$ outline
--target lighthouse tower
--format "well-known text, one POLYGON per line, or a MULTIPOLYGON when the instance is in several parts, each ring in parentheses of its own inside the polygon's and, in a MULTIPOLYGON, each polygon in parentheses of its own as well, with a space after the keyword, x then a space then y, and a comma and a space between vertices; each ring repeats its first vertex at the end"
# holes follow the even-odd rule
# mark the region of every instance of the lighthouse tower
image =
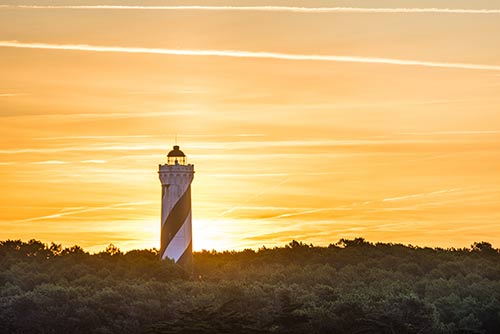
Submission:
POLYGON ((191 184, 194 174, 194 166, 191 164, 187 164, 187 158, 177 145, 167 154, 167 164, 159 165, 159 176, 162 186, 161 221, 161 242, 160 255, 161 259, 171 259, 184 266, 190 266, 192 259, 192 225, 191 202, 191 184))

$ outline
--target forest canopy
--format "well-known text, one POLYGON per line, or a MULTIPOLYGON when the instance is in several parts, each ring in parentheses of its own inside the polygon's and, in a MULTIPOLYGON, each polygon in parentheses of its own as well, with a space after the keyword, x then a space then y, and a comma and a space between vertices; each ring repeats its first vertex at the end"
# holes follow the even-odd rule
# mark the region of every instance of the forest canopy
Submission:
POLYGON ((186 270, 170 261, 159 261, 157 250, 134 250, 124 253, 112 244, 100 253, 90 254, 77 245, 66 249, 54 243, 49 245, 36 241, 5 240, 0 242, 0 333, 267 333, 498 333, 500 326, 500 252, 487 242, 474 243, 470 248, 456 249, 426 248, 384 243, 371 243, 361 238, 343 239, 324 248, 293 241, 284 247, 225 252, 205 251, 194 253, 193 270, 186 270))

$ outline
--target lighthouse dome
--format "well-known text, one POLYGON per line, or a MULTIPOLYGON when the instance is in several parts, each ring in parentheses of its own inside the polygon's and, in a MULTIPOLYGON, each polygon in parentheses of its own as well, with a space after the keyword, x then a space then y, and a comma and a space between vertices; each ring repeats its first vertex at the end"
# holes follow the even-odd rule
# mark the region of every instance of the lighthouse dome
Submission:
POLYGON ((185 157, 185 155, 180 149, 178 145, 174 145, 176 146, 173 146, 173 150, 172 150, 168 153, 167 157, 185 157))
POLYGON ((180 164, 181 165, 185 165, 187 164, 187 160, 185 155, 180 149, 178 145, 175 145, 171 151, 167 154, 167 161, 169 165, 176 165, 180 164))

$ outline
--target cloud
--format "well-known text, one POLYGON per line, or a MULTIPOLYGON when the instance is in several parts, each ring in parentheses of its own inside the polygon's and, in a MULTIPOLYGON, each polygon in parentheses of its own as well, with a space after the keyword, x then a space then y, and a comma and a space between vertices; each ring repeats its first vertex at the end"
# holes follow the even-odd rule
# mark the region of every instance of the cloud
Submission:
MULTIPOLYGON (((74 139, 78 140, 83 139, 87 139, 91 140, 96 139, 116 139, 157 138, 172 138, 172 135, 89 135, 85 136, 64 136, 42 137, 34 138, 37 140, 45 141, 58 140, 63 140, 74 139)), ((241 133, 243 134, 229 134, 225 135, 219 134, 177 134, 178 139, 179 138, 220 138, 220 139, 237 137, 264 137, 267 135, 263 134, 241 133)))
POLYGON ((491 135, 500 134, 500 130, 465 130, 461 131, 445 131, 423 132, 404 132, 400 134, 404 135, 425 136, 446 135, 465 135, 463 136, 472 135, 491 135))
POLYGON ((306 13, 358 13, 403 14, 500 14, 500 9, 477 9, 455 8, 375 8, 353 7, 308 7, 286 6, 207 6, 199 5, 177 6, 132 6, 128 5, 124 6, 118 5, 62 5, 58 6, 50 5, 0 5, 0 8, 37 9, 56 9, 97 10, 101 9, 114 10, 176 10, 219 11, 244 11, 306 13))
MULTIPOLYGON (((322 140, 281 140, 269 141, 265 140, 247 141, 236 141, 218 142, 214 141, 194 142, 185 145, 188 149, 208 151, 208 150, 225 151, 216 155, 210 152, 203 154, 194 152, 190 155, 199 159, 220 159, 220 157, 227 156, 233 159, 254 159, 253 155, 258 155, 261 157, 275 157, 279 156, 286 157, 304 157, 303 149, 315 147, 319 148, 366 147, 376 147, 388 145, 431 144, 438 143, 438 141, 431 139, 416 137, 419 139, 372 139, 332 140, 328 139, 322 140), (290 153, 278 153, 272 148, 294 148, 296 152, 290 153), (249 150, 252 152, 239 153, 240 150, 249 150), (257 147, 261 148, 258 150, 254 149, 257 147)), ((165 145, 157 142, 148 141, 143 142, 124 144, 104 143, 51 147, 36 147, 10 148, 0 149, 0 155, 40 153, 82 152, 132 151, 165 151, 165 145)), ((340 157, 342 153, 329 152, 325 150, 314 152, 308 150, 307 155, 315 154, 325 156, 340 157)), ((322 175, 330 175, 334 172, 311 172, 303 175, 319 176, 322 175)), ((294 176, 294 174, 282 173, 275 173, 284 176, 294 176)), ((361 153, 351 153, 348 155, 356 155, 361 153)), ((269 174, 267 173, 257 173, 260 174, 269 174)))
POLYGON ((149 135, 102 135, 100 136, 66 136, 44 137, 35 138, 38 140, 54 140, 81 139, 124 139, 145 138, 151 138, 155 136, 149 135))
POLYGON ((462 188, 456 188, 452 189, 446 189, 427 193, 423 193, 415 194, 400 196, 396 197, 386 198, 381 201, 385 202, 389 202, 405 200, 412 199, 420 198, 438 195, 455 192, 462 190, 462 188))
POLYGON ((343 208, 320 208, 316 209, 310 209, 298 212, 281 214, 270 218, 274 219, 287 218, 297 216, 310 214, 328 211, 343 210, 349 210, 351 209, 343 208))
POLYGON ((241 205, 234 206, 222 212, 218 217, 222 217, 233 212, 237 210, 240 210, 244 205, 245 204, 260 197, 265 194, 269 193, 279 188, 290 179, 290 176, 286 176, 286 177, 272 186, 265 188, 261 191, 254 194, 250 197, 243 201, 241 205))
POLYGON ((65 161, 54 160, 50 160, 48 161, 44 161, 34 162, 31 164, 44 165, 54 165, 67 164, 67 162, 65 161))
POLYGON ((155 203, 150 201, 145 201, 141 202, 118 203, 105 206, 97 207, 86 207, 70 208, 61 212, 53 214, 24 219, 18 220, 14 222, 19 223, 23 223, 42 220, 53 219, 64 217, 70 215, 74 215, 78 214, 103 210, 110 210, 118 208, 122 208, 135 206, 148 205, 155 203))
POLYGON ((106 145, 104 146, 75 146, 56 148, 32 148, 10 149, 0 149, 0 154, 14 154, 37 153, 51 153, 70 152, 75 151, 79 152, 96 151, 139 151, 156 150, 160 150, 165 149, 164 145, 106 145))
MULTIPOLYGON (((450 193, 454 193, 463 190, 463 188, 455 188, 451 189, 445 189, 431 192, 405 195, 362 202, 356 202, 346 205, 330 208, 308 208, 297 211, 293 211, 272 216, 267 218, 269 220, 287 218, 318 213, 337 211, 351 211, 362 208, 367 205, 384 203, 425 198, 429 197, 433 197, 450 193)), ((399 207, 395 208, 376 208, 375 211, 393 211, 415 209, 415 207, 399 207)))
POLYGON ((273 59, 295 61, 315 61, 338 62, 359 63, 393 65, 443 68, 473 70, 500 71, 500 65, 479 64, 465 63, 441 62, 372 57, 356 56, 323 55, 309 54, 294 54, 260 51, 222 50, 204 50, 182 49, 152 48, 112 46, 100 46, 81 44, 59 44, 37 43, 28 43, 16 41, 0 41, 0 47, 4 47, 53 50, 76 51, 99 52, 132 53, 183 56, 220 57, 243 58, 266 59, 273 59))
POLYGON ((28 94, 23 93, 0 93, 0 98, 15 97, 20 96, 24 96, 28 94))
POLYGON ((82 163, 86 163, 99 164, 103 164, 108 162, 105 160, 84 160, 80 162, 82 163))
POLYGON ((199 112, 186 110, 187 111, 169 111, 151 112, 129 113, 77 113, 55 114, 14 114, 0 115, 0 117, 8 118, 17 117, 26 117, 33 118, 35 117, 53 120, 82 118, 85 119, 104 119, 137 118, 159 117, 170 116, 190 116, 197 115, 199 112))

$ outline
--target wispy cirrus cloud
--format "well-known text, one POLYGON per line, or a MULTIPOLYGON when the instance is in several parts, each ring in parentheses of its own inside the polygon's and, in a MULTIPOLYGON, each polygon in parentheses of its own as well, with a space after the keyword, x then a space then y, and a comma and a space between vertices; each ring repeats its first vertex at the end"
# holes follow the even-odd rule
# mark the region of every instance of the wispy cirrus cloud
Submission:
POLYGON ((311 54, 295 54, 261 51, 223 50, 205 50, 183 49, 153 48, 112 46, 101 46, 81 44, 60 44, 38 43, 30 43, 15 41, 0 41, 0 47, 5 47, 29 49, 39 49, 69 51, 102 52, 123 53, 150 54, 178 56, 219 57, 264 59, 273 59, 295 61, 315 61, 338 62, 392 65, 456 69, 469 70, 500 71, 500 65, 481 64, 427 61, 358 56, 323 55, 311 54))
POLYGON ((197 115, 199 112, 188 110, 183 111, 170 111, 148 112, 140 112, 134 113, 128 112, 120 113, 122 112, 100 113, 71 113, 49 114, 16 114, 0 115, 0 117, 7 118, 29 117, 30 118, 40 118, 52 120, 67 119, 74 119, 78 118, 87 119, 116 119, 139 118, 152 118, 156 117, 177 116, 190 116, 197 115))
POLYGON ((369 8, 361 7, 310 7, 288 6, 211 6, 197 5, 175 6, 156 6, 112 5, 0 5, 1 8, 38 9, 60 9, 91 10, 101 9, 106 10, 166 10, 173 11, 186 10, 209 11, 241 11, 264 12, 278 12, 301 13, 367 13, 396 14, 400 13, 405 14, 500 14, 500 9, 484 9, 450 8, 379 8, 373 7, 369 8))
POLYGON ((441 131, 419 132, 407 132, 399 133, 403 135, 426 136, 439 136, 444 135, 442 136, 451 135, 463 136, 472 135, 493 135, 500 134, 500 130, 465 130, 461 131, 441 131))
POLYGON ((0 93, 0 98, 6 98, 11 97, 24 96, 28 94, 25 93, 0 93))
MULTIPOLYGON (((41 137, 35 139, 40 140, 63 140, 74 139, 78 140, 83 139, 91 139, 89 140, 98 139, 121 139, 162 138, 172 138, 172 135, 89 135, 85 136, 63 136, 41 137)), ((265 134, 251 133, 243 133, 239 134, 177 134, 177 138, 219 138, 223 139, 228 138, 251 137, 265 137, 265 134)))
MULTIPOLYGON (((267 149, 284 148, 294 148, 296 152, 290 153, 284 153, 280 156, 302 156, 304 149, 315 147, 321 147, 327 149, 337 147, 347 147, 368 146, 373 147, 389 145, 430 144, 438 142, 430 139, 417 138, 419 139, 357 139, 345 140, 341 139, 307 140, 270 140, 211 142, 193 142, 185 146, 191 149, 198 149, 207 152, 207 150, 226 150, 225 154, 218 153, 218 157, 225 155, 231 156, 233 158, 242 158, 249 157, 251 153, 261 156, 276 156, 280 154, 272 150, 265 152, 261 149, 255 151, 256 146, 267 149), (253 151, 242 154, 232 151, 239 151, 242 150, 249 150, 253 151)), ((38 147, 10 148, 0 149, 0 154, 5 154, 50 153, 73 152, 132 151, 164 151, 166 146, 162 143, 150 142, 139 142, 126 144, 104 143, 65 146, 61 147, 38 147)), ((201 154, 194 153, 190 156, 195 156, 201 159, 207 159, 213 157, 213 153, 201 154)), ((338 153, 322 151, 316 154, 338 156, 338 153)), ((321 175, 325 173, 314 172, 315 175, 321 175)), ((314 152, 307 152, 310 156, 314 152)))
MULTIPOLYGON (((358 202, 331 208, 309 208, 297 211, 293 211, 269 217, 268 219, 277 219, 288 218, 319 213, 338 211, 351 211, 355 209, 359 210, 362 207, 368 205, 409 200, 414 200, 440 196, 461 191, 464 188, 454 188, 450 189, 446 189, 430 192, 423 193, 402 195, 398 196, 362 202, 358 202)), ((389 210, 404 210, 408 209, 406 207, 402 208, 397 207, 395 208, 389 208, 389 210)), ((387 208, 377 208, 378 211, 384 210, 388 210, 387 208)))
POLYGON ((86 160, 80 161, 81 163, 96 164, 104 164, 108 162, 105 160, 98 160, 94 159, 92 160, 86 160))
POLYGON ((8 149, 0 149, 0 154, 14 154, 37 153, 50 153, 73 152, 103 151, 133 151, 156 150, 161 150, 165 148, 164 145, 146 145, 141 144, 139 145, 114 145, 78 146, 72 146, 56 148, 49 147, 41 148, 30 148, 8 149))
POLYGON ((43 220, 55 219, 60 218, 71 215, 76 215, 82 213, 92 212, 96 211, 117 209, 127 207, 133 207, 152 204, 154 202, 148 201, 144 201, 142 202, 138 202, 118 203, 104 206, 96 207, 80 207, 64 209, 60 212, 48 215, 39 216, 15 221, 17 223, 22 223, 43 220))
POLYGON ((44 165, 56 165, 67 164, 67 162, 66 161, 54 160, 50 160, 46 161, 42 161, 34 162, 31 164, 44 165))
POLYGON ((452 189, 446 189, 432 192, 415 194, 406 195, 387 198, 383 199, 382 202, 390 202, 408 200, 422 198, 432 196, 441 195, 449 193, 453 193, 462 190, 462 188, 454 188, 452 189))
POLYGON ((33 163, 30 164, 43 165, 60 165, 74 163, 93 164, 103 164, 107 163, 107 160, 90 159, 92 160, 72 161, 52 160, 31 162, 33 163))
POLYGON ((103 135, 99 136, 95 135, 89 135, 87 136, 60 136, 44 137, 34 138, 37 140, 49 141, 52 140, 64 140, 73 139, 77 140, 84 139, 99 139, 97 140, 104 139, 132 139, 151 138, 155 136, 149 135, 103 135))

